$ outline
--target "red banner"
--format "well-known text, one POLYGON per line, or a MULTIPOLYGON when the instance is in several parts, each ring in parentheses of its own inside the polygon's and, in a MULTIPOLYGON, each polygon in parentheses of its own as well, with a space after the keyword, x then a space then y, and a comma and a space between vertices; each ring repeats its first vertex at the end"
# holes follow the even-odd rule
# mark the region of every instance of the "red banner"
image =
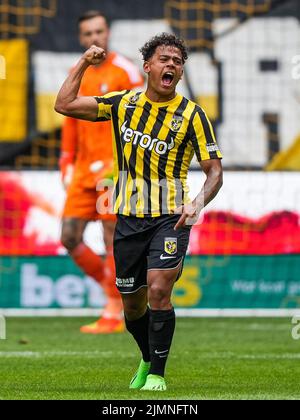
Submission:
POLYGON ((205 214, 203 223, 194 227, 191 235, 190 250, 193 255, 267 255, 290 254, 300 253, 300 215, 294 212, 285 211, 279 212, 274 212, 257 219, 248 218, 228 212, 220 212, 216 211, 205 214))

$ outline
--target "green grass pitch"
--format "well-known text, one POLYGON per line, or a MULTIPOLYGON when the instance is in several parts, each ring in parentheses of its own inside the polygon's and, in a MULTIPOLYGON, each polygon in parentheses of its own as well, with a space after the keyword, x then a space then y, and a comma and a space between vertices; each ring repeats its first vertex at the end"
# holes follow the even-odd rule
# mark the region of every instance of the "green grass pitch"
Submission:
POLYGON ((79 327, 90 320, 85 319, 55 318, 23 318, 7 320, 7 340, 0 342, 0 399, 77 399, 109 400, 120 399, 181 399, 185 400, 218 399, 300 399, 300 341, 293 340, 291 334, 292 326, 291 319, 196 319, 182 318, 178 319, 172 351, 168 364, 166 378, 169 390, 164 393, 152 393, 128 390, 128 383, 139 361, 139 354, 129 333, 104 336, 86 336, 79 333, 79 327))

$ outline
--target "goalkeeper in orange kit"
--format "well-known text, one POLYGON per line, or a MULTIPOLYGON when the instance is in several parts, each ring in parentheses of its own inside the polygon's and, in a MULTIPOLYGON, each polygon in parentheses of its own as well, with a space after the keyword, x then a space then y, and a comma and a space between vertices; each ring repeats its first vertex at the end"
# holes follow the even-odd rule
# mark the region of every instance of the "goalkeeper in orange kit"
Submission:
MULTIPOLYGON (((101 318, 93 324, 81 327, 82 333, 101 334, 119 332, 124 331, 124 326, 122 300, 115 284, 115 270, 113 254, 113 238, 116 220, 115 216, 110 214, 101 214, 96 208, 97 201, 100 195, 96 190, 97 183, 103 179, 108 178, 112 175, 113 161, 111 122, 95 123, 66 118, 62 133, 62 147, 60 161, 60 166, 63 180, 67 193, 67 197, 63 215, 63 221, 61 241, 77 265, 88 275, 95 279, 102 287, 107 298, 107 303, 101 318), (103 226, 104 238, 107 258, 103 259, 94 253, 83 241, 83 235, 88 222, 100 220, 103 226)), ((108 52, 109 26, 106 18, 100 11, 89 11, 78 19, 80 45, 86 49, 94 45, 103 48, 107 53, 107 59, 99 66, 91 66, 85 74, 80 89, 80 96, 103 95, 109 92, 135 88, 143 85, 143 79, 138 70, 131 62, 124 57, 114 52, 108 52)))

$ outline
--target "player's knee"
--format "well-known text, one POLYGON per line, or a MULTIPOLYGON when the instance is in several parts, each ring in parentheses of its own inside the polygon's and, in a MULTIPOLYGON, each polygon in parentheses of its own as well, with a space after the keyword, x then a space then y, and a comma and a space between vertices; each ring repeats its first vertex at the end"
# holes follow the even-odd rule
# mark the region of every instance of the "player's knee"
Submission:
POLYGON ((64 247, 69 251, 73 251, 81 242, 81 238, 79 238, 71 232, 63 231, 61 237, 61 242, 64 247))
POLYGON ((153 307, 159 308, 163 308, 169 305, 170 301, 170 295, 169 290, 167 290, 158 283, 157 283, 150 285, 148 288, 148 295, 150 306, 153 307))
POLYGON ((133 321, 141 318, 145 312, 145 307, 138 303, 136 303, 124 304, 124 302, 123 302, 124 308, 124 312, 125 316, 128 321, 133 321))

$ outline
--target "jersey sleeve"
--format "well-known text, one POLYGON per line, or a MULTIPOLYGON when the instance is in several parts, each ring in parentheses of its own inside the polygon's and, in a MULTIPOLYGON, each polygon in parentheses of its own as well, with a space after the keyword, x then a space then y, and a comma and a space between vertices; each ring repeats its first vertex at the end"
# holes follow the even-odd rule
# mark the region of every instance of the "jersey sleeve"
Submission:
POLYGON ((203 110, 199 107, 194 113, 190 122, 190 133, 191 139, 197 158, 199 162, 212 159, 222 159, 222 155, 216 140, 213 128, 208 118, 203 110))
POLYGON ((95 98, 98 104, 98 116, 96 121, 106 121, 111 120, 112 116, 112 107, 118 104, 121 100, 124 95, 130 91, 123 91, 121 92, 112 92, 103 96, 99 97, 96 96, 95 98))
POLYGON ((63 174, 65 172, 66 168, 69 164, 74 164, 77 148, 78 139, 77 132, 77 120, 68 116, 64 121, 62 131, 62 136, 61 149, 59 163, 60 169, 63 174))

